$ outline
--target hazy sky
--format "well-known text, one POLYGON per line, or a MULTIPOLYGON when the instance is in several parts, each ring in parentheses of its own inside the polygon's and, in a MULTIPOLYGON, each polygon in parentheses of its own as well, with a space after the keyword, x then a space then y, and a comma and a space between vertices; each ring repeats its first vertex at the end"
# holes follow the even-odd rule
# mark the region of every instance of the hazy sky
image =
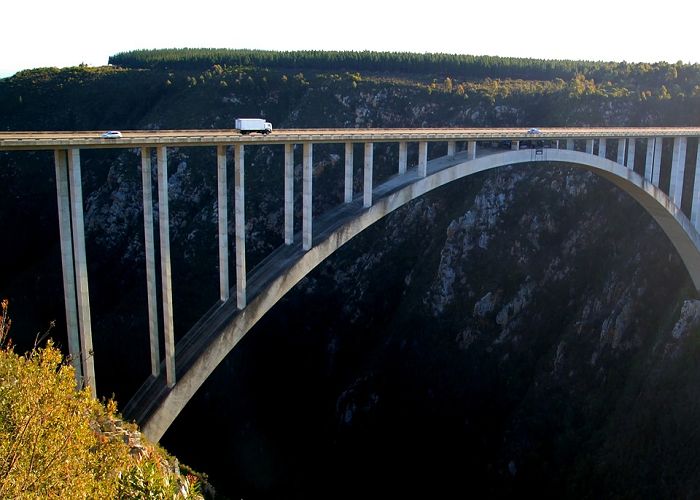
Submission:
POLYGON ((573 59, 628 61, 700 62, 700 44, 697 37, 700 2, 672 0, 649 2, 645 0, 588 0, 584 2, 545 0, 530 2, 507 0, 478 2, 463 0, 457 2, 358 0, 335 2, 331 0, 287 0, 283 1, 199 0, 185 2, 150 0, 4 0, 1 9, 3 23, 0 29, 0 77, 10 75, 21 69, 46 66, 103 65, 113 53, 140 48, 207 47, 277 49, 380 50, 573 59))

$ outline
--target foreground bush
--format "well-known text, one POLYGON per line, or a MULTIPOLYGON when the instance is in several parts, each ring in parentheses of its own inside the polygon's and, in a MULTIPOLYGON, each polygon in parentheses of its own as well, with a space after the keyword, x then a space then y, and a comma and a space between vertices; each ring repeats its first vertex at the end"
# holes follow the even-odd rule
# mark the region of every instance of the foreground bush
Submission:
POLYGON ((177 463, 156 446, 143 442, 135 426, 122 422, 115 414, 116 406, 112 401, 104 405, 92 397, 88 389, 77 390, 73 369, 51 342, 24 355, 16 354, 7 339, 10 324, 7 318, 7 302, 3 300, 0 321, 0 465, 0 498, 198 498, 196 479, 180 476, 177 463))

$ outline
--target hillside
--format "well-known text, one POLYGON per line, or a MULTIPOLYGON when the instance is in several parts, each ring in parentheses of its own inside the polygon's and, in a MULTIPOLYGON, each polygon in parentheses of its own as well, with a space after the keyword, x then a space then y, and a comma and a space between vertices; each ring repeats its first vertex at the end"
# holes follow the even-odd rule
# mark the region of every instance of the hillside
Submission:
MULTIPOLYGON (((217 489, 235 498, 354 498, 358 496, 504 497, 534 494, 549 498, 695 497, 700 489, 695 427, 698 417, 700 303, 677 254, 659 228, 631 199, 595 175, 558 164, 543 169, 526 165, 473 176, 421 198, 360 235, 302 282, 237 346, 164 438, 164 444, 184 461, 209 473, 217 489)), ((0 126, 1 130, 231 128, 236 116, 265 116, 275 127, 584 126, 700 125, 700 78, 697 65, 587 63, 372 54, 138 51, 114 56, 111 67, 31 70, 0 81, 0 126)), ((89 267, 98 391, 124 400, 149 374, 139 156, 132 150, 82 152, 89 267)), ((0 155, 0 214, 13 245, 0 246, 4 270, 0 291, 18 305, 18 343, 28 343, 53 318, 61 340, 63 311, 52 157, 49 153, 4 153, 0 155)), ((176 335, 180 335, 217 299, 215 154, 207 149, 183 148, 170 150, 170 200, 176 335)), ((246 154, 247 259, 250 269, 281 242, 282 150, 250 147, 246 154)), ((342 202, 342 145, 315 146, 314 212, 342 202)), ((375 179, 386 178, 394 169, 395 146, 379 145, 375 154, 375 179)))

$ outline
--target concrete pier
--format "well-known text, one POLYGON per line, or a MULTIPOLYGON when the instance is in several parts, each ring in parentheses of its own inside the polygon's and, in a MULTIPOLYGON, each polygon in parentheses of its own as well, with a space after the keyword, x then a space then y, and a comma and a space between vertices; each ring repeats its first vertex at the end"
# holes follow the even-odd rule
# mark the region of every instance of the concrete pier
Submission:
POLYGON ((419 175, 421 177, 426 177, 427 173, 427 142, 421 141, 419 144, 418 171, 419 175))
POLYGON ((603 157, 601 158, 606 158, 607 152, 607 140, 604 138, 600 138, 599 141, 598 156, 603 157))
POLYGON ((294 145, 290 143, 285 143, 284 148, 284 214, 285 226, 284 230, 285 238, 285 245, 292 245, 294 237, 294 151, 294 145))
POLYGON ((652 182, 653 164, 654 154, 656 139, 654 138, 646 138, 646 153, 644 173, 644 177, 648 182, 652 182))
POLYGON ((229 258, 228 245, 228 208, 227 199, 228 195, 227 182, 227 173, 226 146, 217 146, 217 201, 218 223, 219 266, 220 286, 220 301, 223 302, 227 301, 229 297, 229 269, 228 262, 229 258))
POLYGON ((79 149, 68 149, 68 163, 69 185, 71 204, 71 217, 76 289, 77 295, 78 318, 81 348, 81 360, 83 368, 84 383, 91 388, 93 395, 96 394, 94 363, 89 293, 86 258, 81 170, 79 149))
POLYGON ((616 162, 622 165, 624 165, 626 145, 626 140, 621 138, 617 140, 617 155, 616 162))
POLYGON ((234 208, 236 267, 236 301, 238 309, 244 309, 247 303, 246 248, 245 213, 245 160, 244 155, 245 153, 243 144, 236 143, 234 147, 234 208))
POLYGON ((658 136, 655 140, 654 155, 652 169, 652 184, 659 188, 660 181, 661 165, 663 145, 663 138, 658 136))
POLYGON ((469 160, 473 160, 476 159, 476 141, 468 141, 468 148, 467 155, 469 160))
POLYGON ((569 138, 569 139, 566 140, 566 149, 569 150, 573 151, 575 147, 574 139, 569 138))
POLYGON ((629 141, 626 161, 626 165, 629 169, 634 170, 635 164, 636 142, 636 138, 630 138, 629 141))
POLYGON ((592 139, 588 139, 590 140, 586 140, 586 153, 591 154, 593 154, 594 148, 594 140, 592 139))
POLYGON ((71 225, 70 202, 67 159, 65 150, 54 150, 54 156, 56 179, 59 227, 65 308, 69 351, 77 382, 81 385, 83 377, 81 358, 80 335, 78 321, 78 315, 76 298, 75 269, 73 257, 73 247, 71 225))
POLYGON ((344 203, 350 203, 353 198, 353 187, 354 151, 354 144, 349 142, 345 143, 345 151, 344 180, 344 203))
POLYGON ((169 231, 168 180, 167 159, 167 148, 163 146, 157 148, 158 186, 159 225, 160 243, 162 303, 164 330, 165 358, 166 380, 168 387, 173 387, 176 382, 174 347, 174 334, 171 267, 169 231))
POLYGON ((407 170, 407 142, 399 142, 399 159, 398 174, 405 174, 407 170))
POLYGON ((302 214, 303 249, 309 251, 312 246, 313 231, 312 230, 312 212, 313 160, 313 144, 308 142, 303 144, 303 190, 302 197, 303 199, 302 214))
POLYGON ((368 208, 372 206, 373 173, 373 143, 369 142, 364 144, 364 172, 363 195, 363 207, 368 208))
POLYGON ((700 232, 700 144, 699 142, 696 158, 695 174, 694 179, 693 195, 691 215, 691 221, 694 228, 700 232))
POLYGON ((447 156, 452 159, 455 155, 456 149, 456 141, 448 141, 447 146, 447 156))
POLYGON ((687 143, 687 139, 684 137, 674 137, 672 163, 669 190, 669 196, 677 207, 681 207, 681 203, 683 191, 683 185, 685 166, 687 143))
MULTIPOLYGON (((514 140, 515 141, 511 141, 511 150, 519 150, 520 141, 514 140)), ((558 144, 558 141, 557 142, 558 144)))
POLYGON ((144 242, 146 265, 147 296, 149 327, 149 337, 151 368, 151 374, 157 377, 160 373, 160 361, 157 292, 157 283, 155 253, 153 213, 152 182, 152 169, 151 148, 143 147, 141 151, 141 159, 143 202, 144 234, 144 242))

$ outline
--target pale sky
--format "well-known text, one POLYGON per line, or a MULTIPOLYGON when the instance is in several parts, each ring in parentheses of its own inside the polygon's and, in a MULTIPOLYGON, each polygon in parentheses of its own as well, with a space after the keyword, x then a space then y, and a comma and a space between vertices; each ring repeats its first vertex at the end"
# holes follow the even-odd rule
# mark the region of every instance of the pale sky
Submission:
POLYGON ((331 0, 196 0, 192 1, 128 0, 2 0, 0 36, 0 78, 24 69, 47 66, 104 65, 113 53, 143 48, 201 47, 288 50, 303 49, 435 52, 558 59, 576 59, 639 62, 669 61, 700 62, 700 45, 698 39, 700 4, 690 0, 649 1, 645 0, 592 0, 572 2, 564 0, 512 1, 410 1, 356 0, 338 3, 331 0))

